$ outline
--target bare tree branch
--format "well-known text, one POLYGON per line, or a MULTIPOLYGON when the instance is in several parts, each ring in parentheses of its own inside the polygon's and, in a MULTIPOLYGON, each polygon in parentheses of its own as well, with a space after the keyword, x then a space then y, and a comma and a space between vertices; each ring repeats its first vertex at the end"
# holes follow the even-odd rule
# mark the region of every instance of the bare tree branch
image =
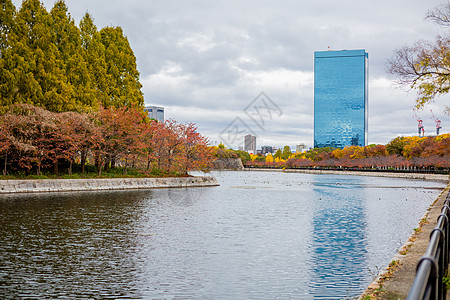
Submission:
POLYGON ((450 26, 450 2, 443 4, 433 10, 427 11, 425 19, 430 20, 438 24, 439 25, 447 27, 450 26))

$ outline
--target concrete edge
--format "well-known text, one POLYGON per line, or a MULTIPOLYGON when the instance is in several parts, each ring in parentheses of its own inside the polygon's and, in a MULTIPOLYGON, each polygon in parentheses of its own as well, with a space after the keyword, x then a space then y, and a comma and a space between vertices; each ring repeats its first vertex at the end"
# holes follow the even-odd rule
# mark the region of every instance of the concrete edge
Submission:
MULTIPOLYGON (((376 278, 369 284, 367 288, 357 299, 362 300, 368 297, 371 299, 379 299, 375 296, 382 288, 384 283, 388 280, 397 280, 393 277, 395 273, 400 265, 406 261, 411 259, 408 255, 408 250, 413 246, 414 246, 419 238, 429 238, 429 234, 419 235, 424 225, 429 223, 430 212, 439 204, 443 204, 450 190, 450 181, 447 185, 437 197, 429 206, 420 219, 418 224, 415 228, 419 229, 419 231, 413 230, 405 243, 401 246, 397 252, 391 259, 389 264, 379 272, 376 278)), ((417 264, 418 260, 411 262, 415 265, 417 264)), ((432 224, 433 229, 436 224, 432 224)), ((424 254, 427 249, 423 249, 424 254)), ((442 207, 438 207, 440 212, 441 208, 442 207)), ((411 281, 410 285, 412 285, 411 281)))
POLYGON ((383 177, 398 178, 413 179, 422 180, 437 181, 450 182, 450 175, 440 174, 409 173, 385 172, 375 172, 353 171, 346 171, 324 170, 295 169, 276 169, 254 168, 245 168, 244 171, 253 171, 276 172, 295 173, 318 174, 341 175, 369 176, 376 177, 383 177))
POLYGON ((25 193, 58 192, 79 191, 112 190, 143 189, 172 188, 201 187, 219 186, 217 179, 212 176, 195 176, 193 177, 180 177, 158 178, 120 178, 98 179, 53 179, 31 180, 0 180, 0 194, 25 193))

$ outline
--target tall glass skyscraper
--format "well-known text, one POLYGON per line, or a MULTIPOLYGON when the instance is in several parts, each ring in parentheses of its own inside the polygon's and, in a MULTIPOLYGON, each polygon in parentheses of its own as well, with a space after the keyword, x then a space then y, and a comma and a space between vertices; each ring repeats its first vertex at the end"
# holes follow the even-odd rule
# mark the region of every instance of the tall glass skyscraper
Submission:
POLYGON ((314 66, 314 147, 332 147, 341 148, 352 145, 363 146, 367 145, 368 93, 368 54, 363 50, 344 50, 342 51, 319 51, 315 52, 314 66))

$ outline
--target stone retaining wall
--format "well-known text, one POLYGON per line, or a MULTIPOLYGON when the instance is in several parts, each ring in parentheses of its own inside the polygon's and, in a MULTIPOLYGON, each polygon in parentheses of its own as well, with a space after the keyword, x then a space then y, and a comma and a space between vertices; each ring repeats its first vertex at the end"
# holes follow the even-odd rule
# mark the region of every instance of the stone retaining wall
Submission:
POLYGON ((52 192, 82 191, 85 190, 113 190, 136 189, 172 188, 191 187, 197 187, 218 186, 219 184, 216 178, 211 176, 196 176, 194 177, 160 178, 123 178, 101 179, 54 179, 32 180, 0 180, 0 194, 19 193, 52 192))
POLYGON ((213 170, 240 170, 244 169, 244 167, 240 158, 217 158, 213 163, 213 170))

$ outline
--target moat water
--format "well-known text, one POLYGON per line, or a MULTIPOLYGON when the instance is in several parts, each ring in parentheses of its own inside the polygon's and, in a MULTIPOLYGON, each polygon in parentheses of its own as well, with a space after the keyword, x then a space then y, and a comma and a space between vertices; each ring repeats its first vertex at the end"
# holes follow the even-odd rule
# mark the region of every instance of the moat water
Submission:
POLYGON ((15 195, 0 195, 0 298, 131 299, 350 299, 359 295, 375 277, 379 269, 385 267, 402 244, 406 241, 428 206, 433 202, 444 187, 443 183, 401 179, 331 175, 291 174, 276 172, 214 172, 221 187, 102 192, 88 192, 15 195))

